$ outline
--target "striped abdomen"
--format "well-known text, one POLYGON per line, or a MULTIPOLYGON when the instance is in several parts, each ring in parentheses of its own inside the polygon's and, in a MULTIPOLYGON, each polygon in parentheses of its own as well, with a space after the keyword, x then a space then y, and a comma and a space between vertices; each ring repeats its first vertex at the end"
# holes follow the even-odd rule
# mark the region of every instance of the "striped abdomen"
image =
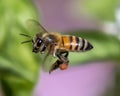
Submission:
POLYGON ((65 49, 69 51, 86 51, 92 49, 93 47, 87 40, 79 37, 66 35, 62 35, 64 36, 61 36, 61 49, 65 49))

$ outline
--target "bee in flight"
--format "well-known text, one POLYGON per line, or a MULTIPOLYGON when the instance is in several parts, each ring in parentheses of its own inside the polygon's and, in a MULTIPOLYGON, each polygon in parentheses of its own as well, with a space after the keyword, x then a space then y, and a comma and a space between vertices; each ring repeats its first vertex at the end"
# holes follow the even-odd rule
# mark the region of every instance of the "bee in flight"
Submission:
POLYGON ((33 38, 31 36, 24 34, 20 34, 27 37, 29 37, 32 39, 27 41, 21 42, 23 43, 32 42, 33 49, 32 51, 36 53, 43 53, 47 52, 47 56, 46 57, 51 54, 53 57, 57 57, 57 58, 56 62, 52 65, 49 71, 50 74, 53 70, 60 68, 62 70, 67 69, 69 63, 69 59, 68 58, 69 52, 78 52, 91 50, 93 47, 87 40, 80 37, 73 36, 67 35, 63 35, 53 32, 49 32, 39 23, 35 20, 31 19, 30 19, 27 21, 30 27, 31 27, 35 26, 36 27, 32 29, 37 29, 37 32, 33 38))

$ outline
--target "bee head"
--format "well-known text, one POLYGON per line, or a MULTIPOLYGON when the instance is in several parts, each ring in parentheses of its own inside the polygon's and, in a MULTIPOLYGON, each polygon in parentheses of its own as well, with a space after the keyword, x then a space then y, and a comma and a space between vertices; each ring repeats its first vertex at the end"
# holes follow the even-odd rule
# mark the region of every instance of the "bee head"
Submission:
POLYGON ((38 33, 33 41, 32 39, 33 48, 33 52, 38 53, 40 50, 41 44, 42 46, 43 41, 40 37, 39 35, 38 37, 38 33))
POLYGON ((21 42, 22 44, 30 42, 32 42, 33 50, 32 51, 36 53, 45 51, 46 47, 43 42, 43 40, 40 35, 41 34, 36 34, 35 38, 34 39, 30 36, 26 34, 20 34, 20 35, 30 38, 30 40, 25 41, 21 42))

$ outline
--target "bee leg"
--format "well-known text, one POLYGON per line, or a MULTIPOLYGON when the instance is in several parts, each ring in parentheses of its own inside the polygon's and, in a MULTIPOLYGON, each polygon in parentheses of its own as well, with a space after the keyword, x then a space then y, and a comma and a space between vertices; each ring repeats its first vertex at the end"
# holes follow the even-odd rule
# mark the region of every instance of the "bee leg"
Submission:
POLYGON ((53 57, 56 57, 57 49, 58 51, 58 46, 53 45, 55 46, 53 52, 53 57))
POLYGON ((58 58, 58 59, 52 66, 49 72, 50 73, 55 70, 59 68, 62 70, 67 69, 69 61, 68 58, 68 53, 69 55, 68 51, 57 51, 56 55, 58 58))
POLYGON ((68 52, 59 52, 61 53, 57 55, 58 57, 58 58, 63 62, 59 64, 59 68, 62 70, 64 70, 68 68, 69 61, 68 58, 68 52))
POLYGON ((64 62, 58 59, 52 66, 50 70, 49 69, 49 74, 54 70, 58 69, 61 63, 62 64, 64 62))
POLYGON ((69 62, 68 58, 69 52, 67 51, 58 51, 56 54, 56 55, 59 59, 65 63, 68 63, 69 62))
POLYGON ((62 71, 63 70, 67 69, 69 63, 68 56, 69 55, 68 51, 62 51, 60 50, 57 55, 57 57, 58 57, 60 61, 63 61, 61 62, 63 63, 59 64, 59 67, 62 71))
POLYGON ((63 55, 63 57, 68 58, 69 52, 67 51, 62 51, 61 50, 60 55, 63 55))

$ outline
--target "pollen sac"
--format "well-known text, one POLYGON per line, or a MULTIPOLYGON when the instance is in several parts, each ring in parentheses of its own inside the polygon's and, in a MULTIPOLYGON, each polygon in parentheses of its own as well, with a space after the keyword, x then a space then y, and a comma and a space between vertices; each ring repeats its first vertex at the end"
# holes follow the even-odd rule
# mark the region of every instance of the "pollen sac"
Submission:
POLYGON ((64 64, 60 64, 59 67, 61 70, 64 70, 68 68, 68 64, 66 63, 62 63, 64 64))

